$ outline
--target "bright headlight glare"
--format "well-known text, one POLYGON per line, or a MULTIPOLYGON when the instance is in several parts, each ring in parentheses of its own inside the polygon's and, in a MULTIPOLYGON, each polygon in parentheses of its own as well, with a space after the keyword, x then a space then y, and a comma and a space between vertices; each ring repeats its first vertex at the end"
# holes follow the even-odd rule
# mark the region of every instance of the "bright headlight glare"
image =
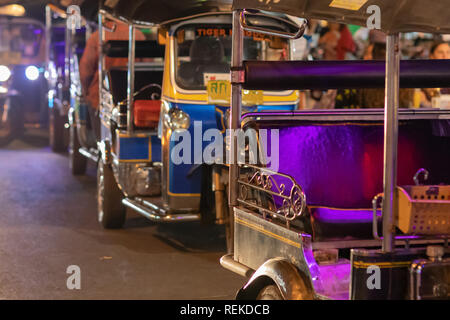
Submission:
POLYGON ((26 78, 32 81, 38 79, 39 75, 39 69, 35 66, 28 66, 25 71, 26 78))
POLYGON ((0 65, 0 81, 6 81, 10 78, 11 74, 11 73, 8 67, 4 65, 0 65))
POLYGON ((190 125, 190 119, 189 115, 180 109, 176 107, 174 107, 168 111, 168 113, 166 116, 166 121, 171 130, 184 129, 188 129, 190 125))

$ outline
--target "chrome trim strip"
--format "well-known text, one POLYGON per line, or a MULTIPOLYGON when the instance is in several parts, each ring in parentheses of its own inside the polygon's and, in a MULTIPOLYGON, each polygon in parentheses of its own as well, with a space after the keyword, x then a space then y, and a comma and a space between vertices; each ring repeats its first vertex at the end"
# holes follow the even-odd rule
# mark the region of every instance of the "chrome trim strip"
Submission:
MULTIPOLYGON (((384 109, 348 110, 343 110, 339 111, 330 109, 331 110, 300 110, 292 112, 254 112, 244 115, 242 120, 245 124, 250 121, 256 121, 260 122, 265 121, 299 120, 310 121, 384 121, 384 109)), ((399 110, 399 120, 445 120, 450 119, 450 110, 433 110, 429 109, 419 110, 414 110, 399 110)))
MULTIPOLYGON (((380 240, 371 239, 363 240, 358 239, 350 240, 338 240, 318 242, 312 242, 312 250, 325 249, 341 249, 356 248, 377 247, 381 247, 382 241, 382 236, 380 240)), ((407 237, 395 237, 395 245, 399 246, 407 244, 412 245, 435 244, 441 243, 445 243, 447 239, 441 238, 427 238, 407 239, 407 237)))
POLYGON ((161 212, 166 212, 152 203, 152 207, 147 207, 139 203, 138 201, 126 198, 122 200, 123 204, 128 207, 152 221, 157 222, 183 222, 200 221, 200 214, 171 214, 165 215, 161 212))
POLYGON ((93 152, 94 149, 89 150, 86 148, 82 147, 78 150, 80 154, 89 159, 97 163, 99 159, 99 156, 93 152))

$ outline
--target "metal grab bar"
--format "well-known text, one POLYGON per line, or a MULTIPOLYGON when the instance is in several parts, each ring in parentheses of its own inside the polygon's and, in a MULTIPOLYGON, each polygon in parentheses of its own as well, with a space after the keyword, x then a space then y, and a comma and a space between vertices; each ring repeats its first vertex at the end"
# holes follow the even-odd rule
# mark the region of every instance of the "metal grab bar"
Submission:
POLYGON ((383 193, 380 193, 373 198, 372 202, 373 210, 373 214, 372 229, 373 237, 377 240, 382 240, 378 233, 378 220, 377 211, 380 198, 381 199, 381 203, 380 204, 382 208, 383 204, 383 193))
POLYGON ((116 31, 117 25, 114 21, 112 25, 110 28, 105 25, 103 25, 103 29, 108 32, 113 33, 116 31))
MULTIPOLYGON (((302 37, 306 29, 307 24, 307 20, 304 21, 297 33, 293 33, 280 31, 276 31, 261 27, 251 26, 247 23, 246 17, 246 13, 250 13, 254 15, 267 16, 267 15, 261 13, 257 10, 250 12, 247 10, 242 10, 240 17, 240 24, 244 30, 249 31, 257 32, 268 35, 273 36, 277 36, 294 40, 294 39, 298 39, 302 37)), ((284 18, 283 21, 287 21, 284 18)))
POLYGON ((429 175, 429 171, 423 168, 420 168, 416 173, 413 178, 413 180, 416 186, 417 186, 421 185, 419 179, 420 176, 423 172, 424 177, 424 181, 428 180, 429 175))
MULTIPOLYGON (((158 88, 162 93, 162 87, 158 84, 150 84, 143 86, 141 89, 135 92, 134 92, 133 96, 134 98, 143 92, 147 89, 153 87, 158 88)), ((128 98, 126 98, 124 99, 118 103, 118 105, 122 105, 128 102, 128 98)), ((159 100, 157 99, 151 99, 154 100, 159 100)))

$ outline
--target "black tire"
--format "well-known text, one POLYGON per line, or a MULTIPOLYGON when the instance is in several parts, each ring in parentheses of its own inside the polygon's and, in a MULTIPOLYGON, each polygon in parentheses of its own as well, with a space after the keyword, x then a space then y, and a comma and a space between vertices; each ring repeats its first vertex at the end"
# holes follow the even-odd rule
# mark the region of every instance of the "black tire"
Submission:
POLYGON ((59 110, 56 108, 52 108, 49 113, 49 143, 51 148, 53 152, 63 152, 67 150, 66 140, 65 137, 67 133, 65 127, 67 117, 61 116, 59 110))
POLYGON ((97 175, 97 192, 98 214, 98 220, 104 229, 115 229, 122 228, 125 222, 126 216, 126 209, 122 203, 124 196, 117 184, 111 167, 105 164, 100 160, 98 164, 97 175))
POLYGON ((256 299, 257 300, 284 300, 284 299, 280 291, 276 285, 272 284, 273 285, 268 285, 263 288, 259 293, 256 299))
POLYGON ((24 126, 23 107, 19 97, 13 97, 8 98, 0 107, 0 146, 5 146, 9 144, 12 140, 18 138, 22 136, 24 132, 24 126))
POLYGON ((81 175, 85 174, 87 166, 87 161, 88 159, 78 152, 81 146, 78 139, 78 135, 76 129, 75 122, 70 127, 70 132, 69 151, 70 165, 71 171, 73 175, 81 175))

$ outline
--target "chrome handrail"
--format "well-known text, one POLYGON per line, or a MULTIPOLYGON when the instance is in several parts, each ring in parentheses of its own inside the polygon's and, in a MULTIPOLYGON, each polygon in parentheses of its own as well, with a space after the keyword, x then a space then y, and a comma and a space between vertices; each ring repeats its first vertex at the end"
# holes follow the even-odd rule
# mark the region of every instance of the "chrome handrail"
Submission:
POLYGON ((383 205, 382 206, 383 200, 383 193, 380 193, 373 198, 372 203, 373 212, 372 231, 374 239, 378 240, 382 240, 382 237, 379 236, 378 231, 378 218, 377 213, 378 209, 378 205, 380 202, 379 200, 381 199, 381 208, 383 205))

